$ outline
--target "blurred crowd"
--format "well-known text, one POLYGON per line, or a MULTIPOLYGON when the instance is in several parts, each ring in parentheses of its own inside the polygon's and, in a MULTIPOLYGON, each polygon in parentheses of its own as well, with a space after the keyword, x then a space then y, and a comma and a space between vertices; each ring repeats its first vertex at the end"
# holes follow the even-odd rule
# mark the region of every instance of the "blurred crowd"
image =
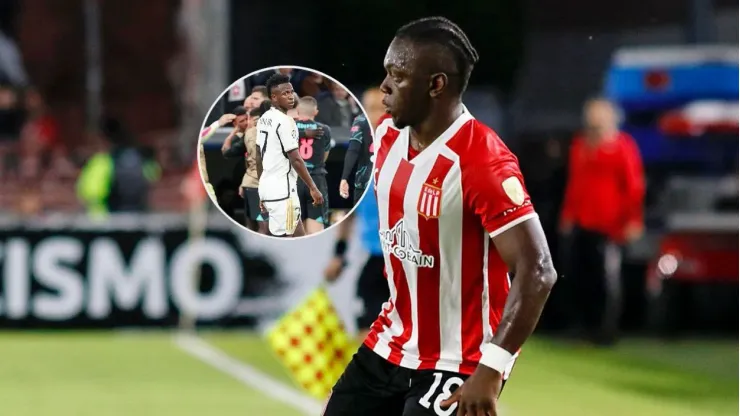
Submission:
POLYGON ((37 89, 6 84, 0 86, 0 177, 2 181, 0 185, 0 210, 17 210, 28 213, 38 212, 45 204, 64 210, 75 204, 74 199, 66 199, 65 195, 68 191, 64 189, 76 177, 79 166, 75 164, 74 156, 60 140, 56 119, 47 109, 42 95, 37 89))
POLYGON ((31 86, 19 86, 6 83, 0 86, 0 212, 13 212, 25 215, 40 215, 50 212, 108 212, 134 209, 139 212, 153 209, 181 210, 188 206, 179 194, 166 191, 181 181, 183 169, 172 156, 174 152, 172 137, 142 138, 133 136, 123 124, 114 118, 106 118, 88 131, 82 131, 75 140, 63 140, 59 132, 57 117, 46 106, 42 92, 31 86), (123 187, 118 187, 115 178, 128 175, 128 181, 133 181, 130 169, 143 172, 139 175, 148 178, 147 187, 137 189, 143 191, 146 200, 127 208, 117 193, 126 191, 123 187), (98 189, 90 190, 88 175, 95 175, 98 189), (149 185, 157 186, 157 196, 150 198, 149 185), (165 182, 160 185, 161 168, 166 168, 165 182))
POLYGON ((257 100, 254 94, 261 94, 266 97, 266 90, 263 86, 269 77, 276 72, 289 76, 294 90, 299 97, 312 96, 317 100, 318 108, 318 114, 314 120, 335 127, 350 128, 354 118, 361 113, 361 108, 344 86, 315 72, 291 68, 281 68, 270 71, 265 71, 248 78, 245 82, 247 90, 252 93, 244 103, 247 110, 251 110, 257 100))
MULTIPOLYGON (((12 212, 27 215, 42 215, 49 212, 89 212, 98 213, 134 209, 139 212, 151 210, 182 211, 188 208, 188 200, 179 186, 187 172, 188 160, 182 160, 177 154, 174 135, 167 132, 147 137, 133 137, 129 128, 110 116, 88 131, 81 131, 73 141, 61 136, 57 116, 46 104, 42 91, 28 84, 21 67, 21 76, 12 75, 19 70, 3 68, 0 86, 0 196, 0 212, 12 212), (146 199, 130 207, 118 207, 116 193, 120 191, 113 180, 118 174, 145 178, 149 182, 138 189, 147 195, 146 199), (97 175, 107 172, 111 179, 103 189, 88 189, 85 172, 97 175), (130 155, 123 160, 135 160, 130 163, 118 163, 120 154, 130 155), (134 153, 120 153, 121 148, 136 149, 134 153), (136 173, 125 173, 130 165, 136 173)), ((290 76, 298 96, 313 96, 317 101, 319 111, 316 120, 329 125, 349 129, 353 120, 361 111, 360 106, 344 87, 318 74, 306 71, 283 68, 276 70, 290 76)), ((266 96, 264 81, 274 72, 266 71, 248 79, 247 98, 231 105, 243 105, 249 110, 257 107, 266 96)), ((4 46, 0 41, 0 56, 4 46)))

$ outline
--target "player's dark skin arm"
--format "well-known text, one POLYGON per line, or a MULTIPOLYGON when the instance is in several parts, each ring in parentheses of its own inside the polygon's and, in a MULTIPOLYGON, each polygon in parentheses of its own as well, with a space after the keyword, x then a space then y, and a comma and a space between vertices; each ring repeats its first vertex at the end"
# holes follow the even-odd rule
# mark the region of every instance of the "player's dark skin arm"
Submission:
POLYGON ((517 352, 535 329, 551 290, 557 279, 557 274, 554 268, 546 239, 540 223, 538 219, 530 219, 494 238, 493 241, 500 255, 508 267, 511 274, 516 276, 512 283, 507 299, 501 321, 492 342, 513 354, 517 352))
MULTIPOLYGON (((318 126, 317 129, 309 129, 298 127, 299 137, 312 138, 321 137, 323 133, 323 128, 320 126, 318 126)), ((328 158, 330 152, 326 151, 324 157, 324 163, 328 158)))
POLYGON ((317 129, 309 129, 298 127, 299 135, 299 137, 314 138, 319 137, 323 134, 323 130, 320 125, 319 127, 318 125, 317 129))
POLYGON ((263 165, 261 157, 262 157, 261 153, 261 149, 257 145, 257 151, 255 155, 257 177, 258 181, 261 177, 263 172, 263 165))
POLYGON ((321 205, 323 202, 323 197, 317 187, 310 175, 304 161, 300 156, 298 149, 294 149, 286 153, 292 166, 296 171, 301 179, 305 182, 309 189, 312 196, 318 195, 320 198, 314 197, 314 205, 321 205))
MULTIPOLYGON (((553 265, 546 239, 539 220, 530 219, 506 231, 493 239, 496 248, 511 273, 516 275, 509 292, 501 321, 492 342, 512 354, 519 350, 534 330, 551 290, 557 279, 557 275, 553 265)), ((502 374, 486 366, 481 364, 464 384, 449 399, 442 403, 443 408, 459 401, 460 406, 456 415, 477 415, 476 411, 495 409, 495 400, 500 392, 502 381, 502 374)))

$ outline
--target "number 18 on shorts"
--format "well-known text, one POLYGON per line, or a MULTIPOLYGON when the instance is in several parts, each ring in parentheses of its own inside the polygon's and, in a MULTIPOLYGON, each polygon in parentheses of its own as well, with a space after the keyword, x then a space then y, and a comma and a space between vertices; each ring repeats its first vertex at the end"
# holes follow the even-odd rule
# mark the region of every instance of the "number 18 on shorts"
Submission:
POLYGON ((325 408, 323 416, 453 416, 457 410, 457 403, 445 409, 440 404, 451 396, 454 391, 462 385, 467 376, 451 372, 432 370, 412 370, 391 364, 363 345, 355 355, 334 388, 325 408))

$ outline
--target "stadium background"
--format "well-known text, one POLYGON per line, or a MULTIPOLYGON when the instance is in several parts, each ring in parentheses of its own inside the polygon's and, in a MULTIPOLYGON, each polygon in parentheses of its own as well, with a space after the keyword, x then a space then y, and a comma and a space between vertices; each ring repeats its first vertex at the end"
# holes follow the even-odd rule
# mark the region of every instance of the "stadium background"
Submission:
MULTIPOLYGON (((286 387, 295 383, 275 358, 261 333, 270 323, 319 284, 334 241, 331 230, 305 243, 294 242, 287 250, 236 231, 194 202, 191 175, 197 131, 214 97, 233 80, 262 67, 291 63, 325 71, 358 93, 381 82, 383 53, 397 26, 420 15, 442 14, 461 24, 483 57, 476 69, 465 101, 476 117, 496 128, 518 155, 556 255, 559 251, 555 220, 562 192, 564 159, 557 158, 580 123, 581 104, 589 96, 605 89, 615 53, 623 47, 722 44, 738 51, 737 3, 725 0, 594 2, 584 1, 470 1, 463 6, 440 2, 358 2, 266 2, 181 0, 177 1, 18 0, 1 2, 0 115, 1 302, 0 307, 2 374, 0 397, 5 413, 16 415, 76 415, 241 413, 247 411, 273 415, 316 414, 317 401, 286 387), (76 194, 76 180, 91 155, 107 148, 98 128, 101 114, 118 119, 158 168, 147 185, 148 204, 135 213, 90 217, 76 194), (199 334, 174 338, 167 331, 129 332, 99 330, 134 328, 192 329, 195 312, 199 334), (22 72, 14 66, 13 45, 21 55, 22 72), (193 274, 201 277, 197 286, 190 286, 193 274)), ((733 130, 718 136, 673 140, 654 127, 654 117, 626 118, 640 145, 648 173, 647 235, 630 249, 624 273, 626 340, 610 350, 557 340, 567 302, 556 288, 537 337, 530 343, 502 402, 505 415, 553 414, 714 415, 737 414, 737 117, 735 106, 733 130), (670 279, 665 287, 680 287, 670 302, 650 291, 663 244, 679 235, 702 257, 688 263, 687 281, 670 279), (668 341, 659 336, 667 318, 684 336, 668 341), (707 275, 714 265, 729 266, 718 275, 707 275)), ((355 305, 350 292, 365 253, 354 243, 347 272, 328 292, 351 332, 355 305)), ((721 87, 725 100, 737 98, 737 83, 721 87)))

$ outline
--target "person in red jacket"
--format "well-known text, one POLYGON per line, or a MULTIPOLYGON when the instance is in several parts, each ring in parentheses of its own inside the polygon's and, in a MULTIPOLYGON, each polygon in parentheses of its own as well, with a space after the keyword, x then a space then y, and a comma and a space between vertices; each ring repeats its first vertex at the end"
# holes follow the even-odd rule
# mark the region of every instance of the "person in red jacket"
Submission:
POLYGON ((576 294, 574 305, 578 308, 578 323, 584 326, 591 339, 600 344, 610 344, 616 341, 618 325, 621 313, 621 246, 641 238, 643 231, 643 206, 645 191, 645 182, 641 157, 637 146, 632 137, 618 129, 618 112, 612 103, 604 99, 595 99, 587 102, 584 109, 584 132, 575 136, 570 149, 569 170, 563 209, 561 215, 561 232, 571 239, 570 273, 576 294))

